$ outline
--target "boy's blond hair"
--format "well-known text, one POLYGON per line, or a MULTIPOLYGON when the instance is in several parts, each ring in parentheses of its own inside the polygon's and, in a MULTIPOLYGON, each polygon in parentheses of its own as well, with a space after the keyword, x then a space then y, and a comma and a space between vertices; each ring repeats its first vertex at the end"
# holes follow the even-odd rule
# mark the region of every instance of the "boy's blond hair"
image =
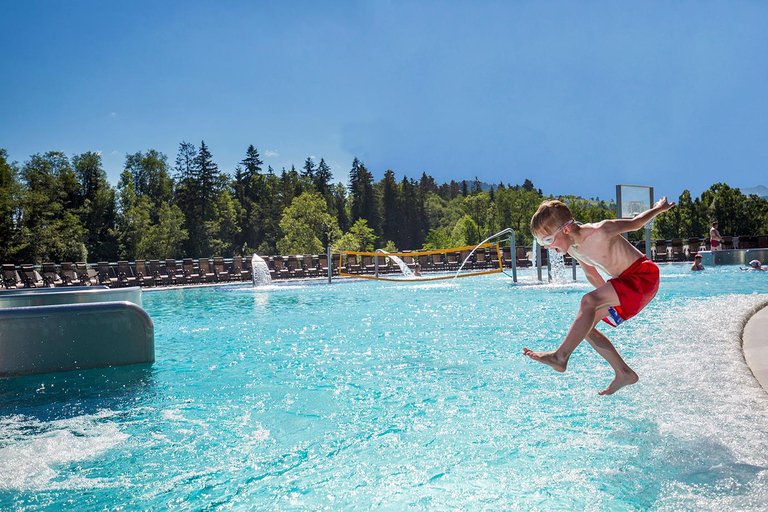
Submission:
POLYGON ((531 220, 530 228, 533 235, 545 233, 551 233, 573 218, 573 217, 567 205, 559 200, 544 200, 541 204, 531 220))

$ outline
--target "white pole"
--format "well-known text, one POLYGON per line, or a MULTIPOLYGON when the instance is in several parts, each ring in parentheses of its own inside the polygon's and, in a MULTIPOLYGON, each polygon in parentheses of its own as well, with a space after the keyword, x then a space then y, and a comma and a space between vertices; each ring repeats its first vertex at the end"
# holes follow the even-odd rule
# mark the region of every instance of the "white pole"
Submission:
POLYGON ((513 282, 517 283, 516 259, 515 235, 514 230, 510 228, 510 243, 511 263, 513 278, 513 282))

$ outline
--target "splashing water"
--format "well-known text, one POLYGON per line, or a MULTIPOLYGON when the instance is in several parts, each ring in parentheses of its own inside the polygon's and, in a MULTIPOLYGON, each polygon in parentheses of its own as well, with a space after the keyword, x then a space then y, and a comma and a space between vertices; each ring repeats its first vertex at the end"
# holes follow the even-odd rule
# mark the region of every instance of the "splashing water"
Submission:
POLYGON ((334 286, 307 283, 270 286, 270 292, 234 286, 151 291, 142 299, 154 322, 158 349, 156 364, 137 375, 128 367, 14 378, 0 383, 0 510, 66 510, 81 502, 86 509, 156 510, 179 504, 191 509, 348 509, 352 508, 550 510, 764 510, 768 495, 768 398, 744 363, 740 340, 745 315, 768 300, 763 273, 739 271, 737 266, 716 266, 694 274, 683 264, 661 265, 661 288, 656 298, 637 317, 606 333, 642 380, 609 398, 596 395, 614 375, 587 343, 581 343, 566 374, 557 374, 522 355, 522 348, 555 349, 571 324, 581 295, 592 288, 583 278, 566 286, 510 286, 507 279, 492 275, 433 284, 354 281, 334 286), (700 329, 715 317, 718 329, 700 329))
POLYGON ((555 250, 549 248, 548 252, 548 256, 550 264, 550 281, 554 283, 564 283, 568 281, 563 254, 559 253, 555 250))
POLYGON ((396 256, 390 254, 383 249, 379 249, 375 252, 378 252, 384 254, 393 261, 399 268, 405 277, 412 277, 414 274, 403 260, 396 256))
POLYGON ((505 229, 489 237, 482 241, 474 247, 467 257, 461 264, 459 268, 456 273, 456 276, 458 276, 465 264, 472 256, 474 254, 478 247, 493 239, 497 238, 505 234, 512 232, 512 228, 505 228, 505 229))
POLYGON ((272 281, 268 266, 264 259, 254 253, 252 257, 252 280, 253 286, 262 286, 271 284, 272 281))

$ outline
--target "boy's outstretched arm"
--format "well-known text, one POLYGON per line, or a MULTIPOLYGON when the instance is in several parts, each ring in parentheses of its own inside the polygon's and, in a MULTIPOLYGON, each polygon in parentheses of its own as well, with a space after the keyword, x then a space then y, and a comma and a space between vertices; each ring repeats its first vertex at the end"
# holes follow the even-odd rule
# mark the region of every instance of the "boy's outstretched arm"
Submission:
POLYGON ((665 195, 655 203, 653 207, 639 214, 635 217, 631 219, 617 219, 610 222, 611 234, 620 234, 635 231, 640 229, 657 215, 674 207, 677 203, 673 202, 669 203, 665 195))

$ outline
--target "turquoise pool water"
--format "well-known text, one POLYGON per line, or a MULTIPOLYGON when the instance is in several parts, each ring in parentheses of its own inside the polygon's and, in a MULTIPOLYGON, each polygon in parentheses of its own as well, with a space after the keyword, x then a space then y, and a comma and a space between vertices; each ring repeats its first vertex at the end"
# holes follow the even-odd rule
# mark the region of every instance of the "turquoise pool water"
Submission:
POLYGON ((604 329, 642 380, 610 398, 596 395, 612 378, 611 368, 584 343, 573 356, 568 372, 560 375, 520 355, 523 347, 555 348, 568 329, 582 294, 591 288, 584 282, 535 286, 530 270, 521 273, 521 285, 497 275, 434 283, 350 282, 284 285, 255 289, 245 286, 145 292, 143 304, 155 322, 157 361, 152 367, 86 371, 0 381, 0 509, 265 509, 516 509, 520 510, 755 509, 768 504, 768 398, 744 364, 739 343, 742 317, 768 300, 768 276, 723 266, 693 275, 684 265, 663 265, 660 294, 642 314, 616 329, 604 329))

